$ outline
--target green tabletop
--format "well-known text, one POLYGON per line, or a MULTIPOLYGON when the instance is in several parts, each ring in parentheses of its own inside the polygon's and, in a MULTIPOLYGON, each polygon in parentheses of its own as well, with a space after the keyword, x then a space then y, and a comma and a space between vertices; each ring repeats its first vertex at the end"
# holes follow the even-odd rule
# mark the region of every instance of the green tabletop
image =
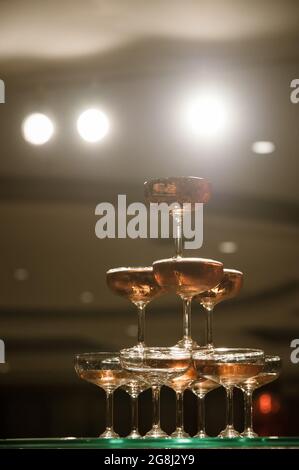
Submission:
POLYGON ((50 448, 78 448, 119 449, 126 449, 133 448, 148 449, 152 448, 179 449, 192 449, 227 448, 299 448, 299 437, 263 437, 250 439, 246 438, 223 439, 219 438, 212 438, 198 439, 194 438, 182 439, 173 439, 169 438, 157 439, 128 439, 124 438, 116 439, 86 438, 78 438, 68 437, 70 438, 20 439, 14 439, 0 440, 0 449, 9 448, 29 448, 36 449, 41 448, 45 449, 50 448))

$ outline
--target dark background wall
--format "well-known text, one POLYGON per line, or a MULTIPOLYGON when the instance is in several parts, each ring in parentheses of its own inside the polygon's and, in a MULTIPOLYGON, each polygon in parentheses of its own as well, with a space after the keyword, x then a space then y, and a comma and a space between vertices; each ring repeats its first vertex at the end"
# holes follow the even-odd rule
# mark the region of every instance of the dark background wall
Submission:
MULTIPOLYGON (((0 77, 6 84, 6 104, 0 104, 0 335, 5 342, 7 363, 0 366, 0 437, 79 435, 98 435, 103 428, 104 401, 100 391, 78 380, 73 369, 74 353, 95 350, 116 350, 135 343, 136 314, 132 305, 110 293, 105 283, 105 273, 110 267, 147 264, 173 254, 172 241, 130 239, 100 240, 95 237, 95 207, 99 202, 116 200, 117 194, 127 194, 128 202, 143 201, 143 182, 152 176, 190 175, 207 177, 213 184, 213 197, 204 210, 204 246, 190 255, 219 259, 228 267, 242 270, 245 276, 244 289, 238 298, 219 306, 215 312, 215 339, 217 345, 259 347, 283 357, 282 378, 258 393, 270 393, 276 406, 268 416, 261 414, 256 400, 256 429, 264 434, 298 434, 298 366, 290 362, 290 342, 299 336, 298 283, 298 190, 299 106, 290 102, 290 82, 299 75, 298 35, 299 11, 296 1, 267 1, 163 2, 107 1, 85 2, 64 0, 43 2, 13 0, 0 3, 0 77), (207 141, 192 138, 182 123, 182 110, 187 99, 208 88, 215 89, 227 104, 232 119, 223 137, 207 141), (106 112, 111 122, 110 134, 95 146, 80 140, 75 128, 77 115, 88 106, 98 106, 106 112), (56 134, 45 146, 36 147, 24 142, 20 125, 27 114, 36 111, 48 113, 56 123, 56 134), (252 142, 267 139, 275 144, 275 152, 269 155, 256 155, 251 151, 252 142), (223 253, 221 242, 234 241, 235 252, 223 253)), ((149 305, 146 324, 148 345, 172 345, 181 334, 181 305, 174 296, 167 295, 149 305)), ((215 435, 224 424, 224 400, 222 391, 215 391, 207 399, 209 431, 215 435)), ((117 391, 116 404, 116 427, 123 434, 128 433, 129 399, 117 391)), ((174 396, 165 390, 162 399, 162 420, 167 431, 174 426, 174 396)), ((195 305, 193 317, 194 337, 203 343, 203 312, 195 305)), ((195 431, 194 396, 186 397, 186 428, 195 431)), ((150 425, 150 396, 141 398, 144 430, 150 425)), ((241 397, 236 396, 237 426, 242 427, 241 397)))

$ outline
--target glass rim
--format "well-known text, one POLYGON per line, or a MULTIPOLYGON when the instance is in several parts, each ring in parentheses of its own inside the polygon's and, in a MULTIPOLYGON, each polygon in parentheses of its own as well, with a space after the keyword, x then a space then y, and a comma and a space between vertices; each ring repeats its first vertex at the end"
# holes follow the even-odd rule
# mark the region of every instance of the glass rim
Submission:
POLYGON ((281 363, 281 357, 277 355, 264 354, 266 355, 264 356, 265 362, 280 361, 281 363))
POLYGON ((119 351, 115 352, 111 352, 111 351, 104 352, 100 351, 101 352, 92 352, 78 353, 74 355, 75 360, 76 359, 80 358, 85 359, 83 358, 100 357, 105 357, 103 356, 114 357, 119 358, 120 354, 120 352, 119 351))
POLYGON ((107 274, 118 272, 137 271, 135 272, 146 271, 151 272, 153 271, 153 267, 151 266, 130 266, 126 267, 120 267, 112 268, 106 271, 106 275, 107 274))
POLYGON ((161 177, 151 178, 145 181, 144 180, 144 185, 150 184, 154 182, 158 182, 165 181, 174 180, 178 181, 178 180, 182 181, 187 180, 191 180, 200 182, 201 181, 205 181, 209 182, 209 180, 207 178, 194 176, 169 176, 167 177, 161 177))
POLYGON ((122 357, 126 356, 127 357, 148 357, 153 356, 157 357, 160 352, 160 357, 173 357, 185 359, 191 359, 192 357, 191 351, 182 348, 176 347, 160 347, 144 347, 139 349, 133 348, 125 348, 120 351, 119 355, 122 357))
POLYGON ((206 348, 201 350, 199 349, 192 352, 192 359, 208 358, 219 357, 231 356, 240 357, 244 356, 250 358, 259 358, 264 359, 265 355, 263 350, 255 348, 218 348, 210 349, 206 348))
POLYGON ((156 264, 166 262, 173 261, 177 262, 183 265, 185 261, 189 262, 193 262, 197 263, 199 261, 204 263, 209 262, 210 264, 214 264, 220 267, 223 266, 223 263, 217 260, 212 259, 208 258, 192 257, 182 257, 178 258, 172 257, 173 258, 168 258, 156 260, 152 263, 153 268, 156 264))
POLYGON ((223 270, 224 274, 241 274, 239 275, 244 276, 244 273, 242 271, 232 268, 224 268, 223 270))

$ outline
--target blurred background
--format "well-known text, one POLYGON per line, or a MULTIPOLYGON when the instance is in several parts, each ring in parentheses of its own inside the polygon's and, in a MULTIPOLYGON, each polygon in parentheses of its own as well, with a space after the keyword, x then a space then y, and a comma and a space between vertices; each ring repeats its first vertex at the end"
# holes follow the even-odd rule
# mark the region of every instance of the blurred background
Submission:
MULTIPOLYGON (((299 336, 298 279, 298 190, 299 106, 290 102, 290 82, 299 76, 299 3, 291 0, 203 1, 71 0, 36 1, 2 0, 0 4, 0 77, 5 83, 5 104, 0 104, 0 336, 6 345, 6 364, 0 364, 0 437, 98 436, 104 427, 104 393, 77 378, 73 368, 73 355, 78 352, 118 349, 135 344, 137 315, 133 306, 107 289, 104 272, 111 267, 152 264, 153 260, 173 255, 173 240, 127 239, 98 239, 95 235, 95 206, 101 202, 115 202, 118 194, 127 194, 128 203, 143 200, 143 181, 152 177, 191 175, 209 178, 213 186, 213 198, 204 208, 204 245, 189 254, 221 260, 225 266, 245 272, 244 287, 239 297, 216 307, 214 322, 216 345, 260 347, 283 358, 281 379, 257 391, 255 403, 255 429, 263 435, 299 435, 299 366, 290 362, 290 342, 299 336), (86 114, 77 133, 78 115, 92 107, 101 111, 99 128, 86 114), (43 113, 46 117, 39 118, 24 122, 33 113, 43 113)), ((181 335, 182 317, 180 301, 169 294, 153 302, 147 309, 146 338, 148 345, 172 345, 181 335)), ((215 436, 224 425, 224 390, 216 390, 207 396, 207 431, 215 436)), ((115 402, 115 429, 123 435, 129 432, 129 397, 117 390, 115 402)), ((175 393, 164 388, 162 395, 162 424, 169 433, 174 427, 175 393)), ((193 434, 196 428, 195 397, 187 391, 185 405, 186 429, 193 434)), ((193 337, 204 342, 204 314, 199 306, 193 306, 193 337)), ((141 431, 149 430, 151 418, 150 392, 141 395, 141 431)), ((242 397, 236 392, 236 427, 242 429, 242 397)))

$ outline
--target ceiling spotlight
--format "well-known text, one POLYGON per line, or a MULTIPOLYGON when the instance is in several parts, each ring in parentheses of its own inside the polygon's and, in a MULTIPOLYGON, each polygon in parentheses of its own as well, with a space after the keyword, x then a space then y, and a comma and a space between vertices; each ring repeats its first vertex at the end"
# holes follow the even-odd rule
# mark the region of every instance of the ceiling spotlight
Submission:
POLYGON ((238 248, 238 244, 232 241, 224 241, 220 243, 219 244, 218 248, 221 253, 228 254, 232 254, 237 252, 238 248))
POLYGON ((26 141, 34 145, 42 145, 49 141, 52 136, 54 132, 54 127, 53 123, 47 115, 39 113, 35 113, 28 116, 24 121, 22 126, 23 136, 26 141))
POLYGON ((85 304, 89 304, 93 302, 94 300, 94 294, 91 292, 89 291, 85 291, 80 294, 80 299, 81 303, 85 304))
POLYGON ((252 144, 252 151, 257 154, 269 154, 274 152, 275 150, 275 145, 273 142, 269 141, 257 141, 252 144))
POLYGON ((109 120, 105 113, 97 109, 88 109, 82 113, 79 117, 77 121, 77 129, 80 136, 86 141, 92 143, 98 142, 105 137, 109 130, 110 126, 109 120))
POLYGON ((14 279, 17 281, 26 281, 29 277, 29 273, 27 269, 23 268, 18 268, 14 270, 14 279))
POLYGON ((186 124, 194 135, 205 138, 210 138, 221 134, 224 130, 228 122, 228 109, 225 103, 221 97, 215 94, 206 92, 190 100, 186 107, 186 124))

